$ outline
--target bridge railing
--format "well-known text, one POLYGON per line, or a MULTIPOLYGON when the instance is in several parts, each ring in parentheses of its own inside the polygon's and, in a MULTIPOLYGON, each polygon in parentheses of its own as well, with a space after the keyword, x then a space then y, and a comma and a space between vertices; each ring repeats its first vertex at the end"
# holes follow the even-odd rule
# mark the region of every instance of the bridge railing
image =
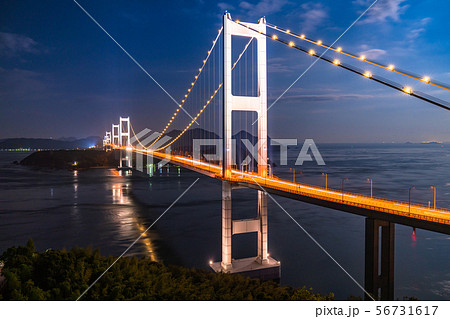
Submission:
MULTIPOLYGON (((414 213, 414 209, 423 207, 432 212, 443 213, 450 213, 450 211, 445 209, 433 210, 425 205, 420 205, 411 203, 411 208, 412 212, 409 212, 409 202, 395 201, 377 197, 372 197, 350 192, 344 192, 344 200, 340 196, 342 195, 342 191, 330 188, 326 188, 318 186, 307 184, 291 183, 298 186, 294 188, 280 185, 275 185, 276 181, 271 178, 267 180, 261 179, 260 180, 259 184, 267 188, 276 189, 305 196, 312 197, 323 200, 330 201, 346 205, 359 207, 383 212, 398 215, 414 218, 422 220, 426 220, 446 224, 450 224, 450 220, 447 219, 414 213), (406 206, 404 210, 394 209, 382 206, 346 200, 345 195, 354 196, 370 201, 372 200, 385 202, 386 206, 394 204, 406 206), (329 196, 324 196, 317 192, 311 191, 306 192, 301 190, 302 187, 308 187, 322 191, 334 192, 338 198, 334 198, 329 196)), ((239 176, 240 177, 232 177, 228 179, 237 182, 245 182, 253 184, 256 183, 252 179, 239 176)))
MULTIPOLYGON (((425 209, 432 213, 441 213, 450 214, 450 209, 439 208, 433 209, 426 205, 395 200, 379 197, 339 190, 310 184, 290 182, 291 187, 279 185, 279 182, 288 182, 275 176, 270 177, 266 179, 254 173, 255 178, 259 179, 261 185, 268 188, 276 189, 305 196, 312 197, 323 200, 330 201, 346 205, 359 207, 382 212, 441 223, 446 224, 450 224, 450 220, 416 213, 413 210, 420 209, 425 209), (354 201, 346 200, 345 196, 353 196, 360 200, 368 201, 366 202, 354 201), (404 206, 403 210, 388 208, 394 204, 404 206), (320 192, 333 192, 335 197, 329 196, 323 196, 320 192), (373 201, 386 204, 386 208, 380 205, 375 205, 367 203, 373 201), (309 191, 302 191, 302 186, 313 189, 309 191), (340 196, 344 195, 344 199, 340 196)), ((199 167, 203 170, 214 174, 219 179, 223 179, 221 173, 221 168, 217 165, 201 161, 195 161, 199 164, 191 163, 189 159, 185 160, 180 156, 175 156, 163 153, 154 153, 155 156, 168 159, 175 163, 199 167)), ((239 173, 235 173, 226 180, 237 182, 243 182, 256 184, 254 180, 246 175, 254 175, 250 173, 243 175, 239 175, 239 173)))

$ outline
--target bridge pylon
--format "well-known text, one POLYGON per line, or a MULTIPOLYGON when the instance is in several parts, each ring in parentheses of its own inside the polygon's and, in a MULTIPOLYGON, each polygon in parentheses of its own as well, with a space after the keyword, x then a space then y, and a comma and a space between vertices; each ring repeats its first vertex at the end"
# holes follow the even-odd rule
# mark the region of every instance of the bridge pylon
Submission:
POLYGON ((111 149, 111 144, 112 140, 111 137, 111 133, 110 131, 106 131, 103 141, 103 147, 105 151, 110 151, 111 149))
POLYGON ((264 279, 278 279, 280 275, 280 263, 268 256, 267 193, 258 190, 258 211, 256 219, 232 220, 232 208, 231 201, 232 189, 239 186, 235 183, 229 180, 233 163, 232 119, 233 111, 247 111, 256 112, 257 116, 258 152, 258 166, 257 171, 258 175, 265 177, 267 173, 267 72, 266 39, 264 35, 266 31, 266 25, 265 18, 261 18, 257 24, 240 22, 233 22, 229 13, 225 13, 223 19, 223 103, 223 158, 222 175, 224 179, 222 186, 222 261, 210 264, 212 268, 217 272, 241 273, 251 277, 258 277, 264 279), (254 38, 257 43, 257 96, 240 96, 232 94, 232 36, 240 36, 254 38), (232 259, 232 235, 257 231, 258 240, 257 256, 238 260, 232 259), (262 32, 257 33, 249 28, 262 32))
POLYGON ((120 154, 120 158, 119 167, 122 168, 125 160, 125 168, 132 168, 132 149, 130 140, 131 136, 130 127, 130 118, 128 117, 124 118, 120 116, 119 129, 119 138, 120 154))
POLYGON ((119 124, 112 124, 111 139, 111 144, 115 146, 119 146, 120 142, 119 141, 119 124))

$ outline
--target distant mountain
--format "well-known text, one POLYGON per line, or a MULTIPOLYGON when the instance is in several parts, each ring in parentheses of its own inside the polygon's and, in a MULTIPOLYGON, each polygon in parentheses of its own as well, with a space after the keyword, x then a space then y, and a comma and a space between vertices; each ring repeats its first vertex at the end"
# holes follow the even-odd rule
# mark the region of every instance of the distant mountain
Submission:
POLYGON ((97 145, 101 145, 102 141, 101 137, 94 136, 80 139, 56 139, 34 138, 12 138, 4 139, 0 140, 0 149, 50 149, 48 150, 87 148, 92 147, 97 145))
MULTIPOLYGON (((175 142, 171 146, 172 154, 191 154, 193 149, 193 139, 219 139, 219 136, 213 132, 208 131, 200 128, 195 128, 189 130, 184 134, 175 142)), ((257 143, 257 137, 243 130, 231 136, 236 142, 236 162, 241 163, 248 156, 252 157, 250 152, 242 141, 245 140, 249 140, 253 146, 257 143)), ((216 153, 215 146, 202 146, 202 154, 216 153)), ((179 130, 173 130, 165 135, 175 138, 182 132, 179 130)), ((270 144, 271 140, 268 136, 268 152, 269 154, 271 149, 270 144)), ((256 163, 253 159, 249 166, 256 166, 256 163)))

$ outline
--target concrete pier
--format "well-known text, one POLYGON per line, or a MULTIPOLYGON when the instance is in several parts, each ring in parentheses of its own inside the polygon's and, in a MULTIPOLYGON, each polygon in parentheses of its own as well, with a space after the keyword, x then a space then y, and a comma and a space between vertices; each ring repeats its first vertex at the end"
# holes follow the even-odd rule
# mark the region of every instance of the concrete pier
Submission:
MULTIPOLYGON (((394 300, 394 250, 395 228, 395 224, 390 222, 370 218, 366 218, 365 251, 365 290, 376 298, 383 300, 394 300)), ((372 300, 366 294, 365 300, 372 300)))

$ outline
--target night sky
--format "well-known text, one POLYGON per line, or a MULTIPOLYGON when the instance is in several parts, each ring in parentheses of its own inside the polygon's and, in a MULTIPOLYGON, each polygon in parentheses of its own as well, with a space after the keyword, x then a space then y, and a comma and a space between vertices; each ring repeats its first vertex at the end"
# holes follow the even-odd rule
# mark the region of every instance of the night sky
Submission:
MULTIPOLYGON (((96 24, 71 0, 0 1, 0 138, 15 137, 71 137, 102 136, 120 116, 130 116, 134 127, 162 130, 177 106, 96 24)), ((373 1, 369 0, 280 1, 105 1, 77 0, 176 100, 181 100, 222 23, 223 11, 228 10, 233 18, 255 23, 262 15, 271 23, 331 44, 373 1)), ((269 111, 269 135, 278 138, 313 138, 316 142, 393 142, 450 141, 450 112, 424 102, 320 61, 269 111)), ((381 0, 336 44, 348 51, 360 54, 450 84, 450 2, 446 0, 381 0)), ((312 63, 315 58, 268 40, 268 104, 274 100, 312 63)), ((449 92, 353 60, 352 64, 450 102, 449 92)))

